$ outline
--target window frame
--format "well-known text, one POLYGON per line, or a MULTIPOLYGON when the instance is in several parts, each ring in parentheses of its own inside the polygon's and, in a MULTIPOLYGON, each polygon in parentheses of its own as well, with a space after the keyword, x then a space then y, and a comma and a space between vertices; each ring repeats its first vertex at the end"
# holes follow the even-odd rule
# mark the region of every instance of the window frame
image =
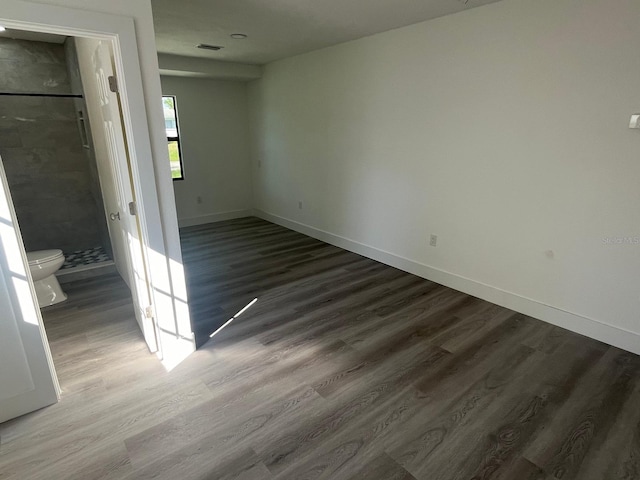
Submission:
MULTIPOLYGON (((183 159, 183 155, 181 145, 180 135, 179 118, 176 95, 170 95, 162 94, 163 106, 163 113, 164 111, 164 102, 165 98, 170 98, 173 100, 173 104, 175 117, 175 124, 176 136, 166 136, 167 140, 167 148, 170 142, 176 142, 177 144, 179 158, 180 168, 180 177, 173 177, 173 171, 171 174, 172 180, 177 181, 184 180, 185 176, 183 159)), ((166 122, 165 124, 165 135, 166 133, 166 122)))

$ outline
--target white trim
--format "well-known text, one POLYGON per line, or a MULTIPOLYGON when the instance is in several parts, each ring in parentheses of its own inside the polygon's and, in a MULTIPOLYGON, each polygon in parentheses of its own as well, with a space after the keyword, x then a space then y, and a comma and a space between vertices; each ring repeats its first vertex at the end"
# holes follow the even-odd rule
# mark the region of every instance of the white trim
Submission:
POLYGON ((254 209, 245 209, 243 210, 237 210, 211 214, 192 217, 182 218, 178 220, 179 226, 180 228, 206 224, 246 217, 254 215, 254 209))
POLYGON ((454 289, 574 332, 603 342, 640 355, 640 334, 617 327, 595 319, 547 305, 535 300, 452 273, 441 270, 314 227, 256 209, 253 214, 271 222, 353 252, 454 289))
POLYGON ((22 0, 3 0, 3 9, 0 15, 0 21, 4 27, 69 36, 77 36, 110 40, 117 36, 133 22, 132 18, 105 13, 47 4, 35 4, 22 0), (80 11, 85 15, 79 15, 80 11))

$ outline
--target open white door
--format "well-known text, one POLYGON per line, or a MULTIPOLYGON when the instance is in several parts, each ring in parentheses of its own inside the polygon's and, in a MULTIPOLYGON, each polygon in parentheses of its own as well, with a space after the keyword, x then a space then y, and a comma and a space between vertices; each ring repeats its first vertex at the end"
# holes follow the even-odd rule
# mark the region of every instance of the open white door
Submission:
POLYGON ((86 100, 91 123, 103 196, 114 253, 117 268, 131 290, 135 309, 136 318, 151 352, 156 352, 158 348, 156 329, 152 316, 150 287, 135 204, 135 195, 132 184, 126 137, 122 125, 119 101, 113 69, 113 62, 110 42, 91 39, 77 39, 76 43, 79 57, 86 100))
POLYGON ((18 416, 57 402, 59 389, 42 320, 33 289, 25 253, 3 166, 0 160, 0 423, 18 416))

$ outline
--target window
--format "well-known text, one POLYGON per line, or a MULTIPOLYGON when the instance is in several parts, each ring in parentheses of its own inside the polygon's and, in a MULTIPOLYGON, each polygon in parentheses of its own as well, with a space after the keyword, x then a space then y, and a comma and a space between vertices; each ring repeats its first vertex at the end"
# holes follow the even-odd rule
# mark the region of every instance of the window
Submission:
POLYGON ((163 106, 165 123, 172 177, 175 181, 184 179, 181 148, 180 143, 176 103, 175 96, 163 96, 163 106))

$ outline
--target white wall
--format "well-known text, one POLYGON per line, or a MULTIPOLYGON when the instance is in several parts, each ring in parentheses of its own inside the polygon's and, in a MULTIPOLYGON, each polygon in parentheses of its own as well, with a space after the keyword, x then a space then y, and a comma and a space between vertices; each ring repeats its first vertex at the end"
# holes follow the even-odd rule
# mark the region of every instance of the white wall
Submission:
POLYGON ((163 94, 176 96, 177 102, 185 178, 181 181, 174 181, 175 198, 180 225, 193 225, 248 215, 252 206, 248 126, 247 83, 204 79, 162 76, 163 94))
POLYGON ((508 0, 277 62, 266 66, 263 78, 250 84, 255 204, 265 217, 473 294, 640 353, 640 245, 606 245, 602 238, 640 236, 640 132, 627 129, 630 115, 640 110, 640 3, 636 0, 508 0), (429 247, 429 234, 438 234, 438 246, 429 247))

